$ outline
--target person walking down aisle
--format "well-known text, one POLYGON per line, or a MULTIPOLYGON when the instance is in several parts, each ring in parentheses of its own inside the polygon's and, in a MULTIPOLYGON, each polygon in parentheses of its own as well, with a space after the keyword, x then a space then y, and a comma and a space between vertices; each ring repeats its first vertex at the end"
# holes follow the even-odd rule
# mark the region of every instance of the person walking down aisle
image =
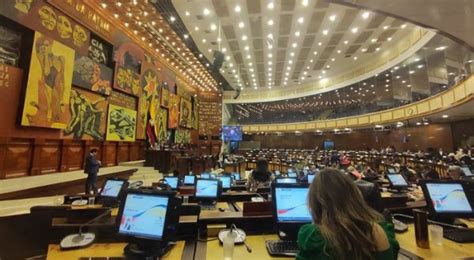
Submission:
POLYGON ((98 149, 92 148, 86 159, 84 170, 84 173, 88 175, 85 186, 85 193, 88 194, 97 194, 98 190, 96 186, 97 180, 97 175, 99 171, 99 169, 101 165, 101 161, 97 160, 96 156, 97 156, 98 149))
POLYGON ((361 193, 350 177, 333 168, 327 168, 320 171, 310 186, 308 194, 308 205, 314 223, 302 226, 299 231, 298 240, 299 253, 296 258, 297 260, 332 259, 382 259, 387 260, 396 259, 399 251, 399 245, 395 238, 393 224, 385 221, 383 216, 368 206, 364 200, 361 193))

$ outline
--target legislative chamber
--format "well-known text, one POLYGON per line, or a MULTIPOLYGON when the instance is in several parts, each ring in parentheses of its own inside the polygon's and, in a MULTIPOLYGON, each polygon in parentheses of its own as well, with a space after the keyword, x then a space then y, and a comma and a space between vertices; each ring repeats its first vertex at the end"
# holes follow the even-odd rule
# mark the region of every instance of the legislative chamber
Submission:
POLYGON ((141 259, 204 260, 274 259, 321 260, 410 259, 474 259, 474 72, 473 1, 447 0, 128 0, 3 0, 0 7, 0 260, 141 259))

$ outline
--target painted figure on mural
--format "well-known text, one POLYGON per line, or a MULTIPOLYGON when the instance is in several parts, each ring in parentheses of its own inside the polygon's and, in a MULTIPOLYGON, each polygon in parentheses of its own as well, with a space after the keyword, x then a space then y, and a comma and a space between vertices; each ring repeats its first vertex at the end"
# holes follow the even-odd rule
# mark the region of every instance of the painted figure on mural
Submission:
POLYGON ((73 35, 73 43, 78 47, 80 47, 86 43, 88 39, 87 33, 86 33, 85 29, 80 26, 76 25, 74 26, 73 35))
POLYGON ((16 0, 15 3, 15 8, 21 12, 25 14, 29 12, 30 11, 33 0, 16 0))
POLYGON ((190 123, 191 116, 189 102, 185 100, 182 100, 181 104, 180 119, 180 126, 187 127, 191 127, 191 121, 190 123))
POLYGON ((104 112, 97 108, 99 103, 105 101, 105 98, 99 98, 93 101, 89 99, 77 91, 72 89, 70 99, 70 108, 71 118, 64 132, 66 135, 73 134, 75 139, 81 139, 84 134, 90 135, 92 137, 96 140, 103 140, 103 138, 99 131, 101 124, 102 115, 104 112))
POLYGON ((57 20, 57 16, 53 9, 51 7, 47 6, 42 6, 38 11, 38 13, 40 17, 40 21, 43 27, 50 31, 54 30, 54 29, 56 26, 57 20))
POLYGON ((73 29, 72 28, 71 22, 64 16, 60 15, 59 17, 58 15, 57 26, 57 30, 60 37, 64 39, 70 38, 72 34, 73 29))
POLYGON ((124 140, 130 138, 134 139, 135 136, 136 118, 124 109, 122 108, 116 108, 110 109, 109 107, 110 112, 109 117, 109 121, 108 130, 109 134, 114 134, 118 136, 120 140, 124 140))
MULTIPOLYGON (((40 89, 45 90, 46 102, 46 117, 47 121, 59 121, 60 113, 64 111, 63 97, 64 91, 64 74, 65 60, 63 56, 58 56, 53 54, 52 49, 53 41, 44 37, 39 37, 36 41, 35 52, 36 50, 36 56, 39 61, 42 73, 40 81, 38 84, 44 86, 44 88, 37 88, 40 89)), ((39 108, 42 104, 35 103, 37 104, 31 104, 39 108)))

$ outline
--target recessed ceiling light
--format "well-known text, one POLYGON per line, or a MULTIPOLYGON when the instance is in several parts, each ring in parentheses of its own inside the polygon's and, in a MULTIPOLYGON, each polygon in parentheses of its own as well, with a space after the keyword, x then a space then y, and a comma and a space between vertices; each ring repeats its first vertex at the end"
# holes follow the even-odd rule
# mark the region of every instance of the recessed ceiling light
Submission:
POLYGON ((378 46, 376 49, 377 53, 380 49, 378 46))
POLYGON ((367 52, 367 50, 368 49, 364 48, 360 51, 365 52, 367 52))
POLYGON ((450 116, 448 115, 444 114, 446 115, 442 115, 442 118, 448 118, 450 116))
POLYGON ((313 51, 313 55, 317 55, 319 53, 317 51, 313 51))
POLYGON ((267 24, 270 26, 271 26, 275 23, 274 22, 273 20, 269 20, 268 22, 267 20, 267 24))
POLYGON ((246 45, 244 49, 247 51, 249 50, 249 46, 247 44, 247 47, 246 45))
POLYGON ((304 18, 303 17, 299 17, 297 21, 298 21, 298 23, 302 24, 304 22, 304 18))
POLYGON ((323 30, 323 34, 326 35, 328 34, 328 30, 326 29, 327 30, 323 30))
POLYGON ((387 41, 391 41, 392 39, 392 37, 388 37, 387 40, 387 41))
POLYGON ((352 58, 355 60, 357 60, 359 58, 356 56, 352 58))
POLYGON ((243 35, 242 38, 243 41, 246 41, 247 40, 247 36, 245 35, 243 35))
POLYGON ((204 7, 203 14, 206 16, 210 14, 210 13, 209 9, 205 8, 204 7))
POLYGON ((199 27, 195 26, 194 29, 196 31, 200 30, 199 29, 199 27))
POLYGON ((371 40, 372 44, 373 43, 377 42, 377 40, 378 39, 374 38, 372 39, 371 40))
POLYGON ((210 27, 212 31, 215 31, 217 28, 218 27, 214 24, 210 24, 212 25, 210 27))
POLYGON ((191 12, 187 11, 185 13, 186 16, 189 16, 191 14, 189 13, 191 12))
POLYGON ((329 20, 333 22, 334 21, 336 20, 336 15, 331 15, 329 18, 329 20))
POLYGON ((412 70, 408 72, 410 73, 408 74, 414 74, 416 72, 412 70))
POLYGON ((267 4, 267 8, 269 9, 273 9, 274 8, 274 4, 275 3, 271 2, 267 4))
POLYGON ((292 46, 294 48, 298 47, 297 46, 297 43, 293 43, 292 46))
POLYGON ((290 56, 294 56, 294 52, 292 52, 291 51, 290 56))
POLYGON ((295 31, 295 36, 298 36, 296 37, 300 36, 300 32, 298 30, 296 33, 295 31))
POLYGON ((236 5, 234 9, 234 11, 238 13, 239 11, 240 13, 241 9, 240 5, 236 5))
POLYGON ((273 34, 271 33, 270 32, 267 36, 267 38, 272 39, 273 39, 273 34))
POLYGON ((318 46, 322 46, 322 42, 318 42, 318 46))
POLYGON ((272 49, 274 47, 270 44, 268 44, 268 49, 272 49))
POLYGON ((202 39, 202 42, 205 43, 206 43, 206 39, 202 39))
POLYGON ((244 28, 245 26, 244 22, 240 22, 238 26, 240 27, 238 28, 244 28))
POLYGON ((246 57, 247 59, 251 59, 251 55, 248 54, 246 57))
POLYGON ((302 0, 302 5, 304 6, 308 6, 308 0, 302 0))
POLYGON ((402 29, 406 28, 407 24, 404 24, 402 25, 401 26, 402 29))
POLYGON ((362 14, 363 19, 365 19, 369 18, 370 14, 371 13, 367 11, 362 14))
POLYGON ((383 27, 384 30, 386 30, 390 27, 386 25, 386 26, 383 27))
POLYGON ((341 50, 337 50, 337 53, 340 54, 341 52, 341 50))
POLYGON ((355 27, 351 29, 352 34, 353 33, 357 33, 358 31, 358 27, 355 27))
POLYGON ((269 53, 268 56, 268 58, 272 58, 272 53, 269 53))
POLYGON ((343 42, 345 43, 343 44, 346 44, 347 46, 348 42, 347 40, 343 42))
POLYGON ((425 66, 421 64, 416 67, 419 69, 420 69, 424 67, 425 66))
POLYGON ((335 58, 333 58, 330 60, 334 62, 335 60, 335 58))
POLYGON ((170 19, 171 22, 173 22, 177 19, 173 16, 171 16, 170 19))
POLYGON ((440 51, 444 50, 448 47, 444 46, 440 46, 440 47, 435 48, 435 50, 440 51))

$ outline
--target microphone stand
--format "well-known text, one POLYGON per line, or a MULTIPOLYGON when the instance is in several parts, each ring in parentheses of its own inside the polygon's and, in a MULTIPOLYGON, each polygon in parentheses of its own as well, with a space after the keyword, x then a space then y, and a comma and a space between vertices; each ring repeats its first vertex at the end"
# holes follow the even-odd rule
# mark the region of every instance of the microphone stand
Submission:
POLYGON ((82 229, 92 223, 111 213, 112 209, 108 208, 106 211, 94 218, 81 225, 79 228, 79 236, 82 237, 82 229))

